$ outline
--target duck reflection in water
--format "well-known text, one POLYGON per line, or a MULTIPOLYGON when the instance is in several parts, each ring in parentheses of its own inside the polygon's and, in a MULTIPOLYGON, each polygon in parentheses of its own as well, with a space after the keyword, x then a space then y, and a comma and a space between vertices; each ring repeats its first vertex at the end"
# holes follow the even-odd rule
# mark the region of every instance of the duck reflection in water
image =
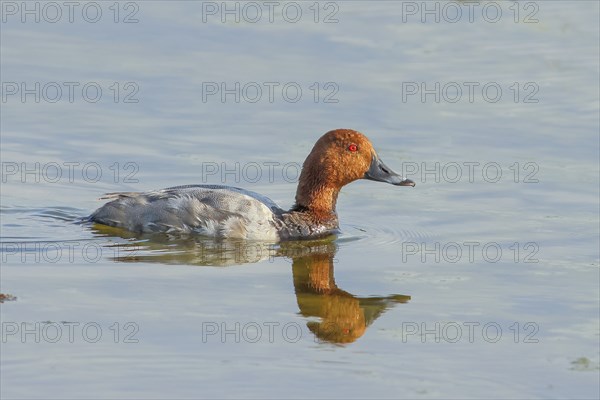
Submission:
POLYGON ((351 343, 363 336, 369 326, 388 309, 399 303, 407 303, 411 296, 403 295, 394 295, 379 297, 359 297, 341 289, 336 285, 334 275, 334 257, 338 249, 335 235, 319 240, 282 242, 278 244, 258 242, 207 239, 196 236, 185 237, 181 236, 157 235, 140 236, 117 228, 112 228, 101 225, 94 225, 94 233, 99 236, 122 237, 129 242, 113 244, 119 250, 114 252, 113 260, 123 262, 152 262, 166 264, 181 264, 207 266, 223 266, 253 263, 274 257, 284 257, 292 259, 292 272, 296 298, 301 315, 309 320, 307 324, 309 330, 321 341, 338 344, 351 343))

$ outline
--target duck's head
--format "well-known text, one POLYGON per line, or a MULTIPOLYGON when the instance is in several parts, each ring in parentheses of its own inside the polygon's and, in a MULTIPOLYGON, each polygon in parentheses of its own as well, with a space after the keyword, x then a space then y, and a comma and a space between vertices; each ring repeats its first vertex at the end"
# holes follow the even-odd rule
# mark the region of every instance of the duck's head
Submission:
POLYGON ((366 179, 393 184, 399 186, 415 186, 414 182, 399 175, 389 168, 381 161, 368 138, 360 132, 348 129, 338 129, 328 132, 319 139, 304 162, 296 195, 296 207, 311 210, 318 213, 335 213, 335 205, 339 191, 344 185, 359 179, 366 179))

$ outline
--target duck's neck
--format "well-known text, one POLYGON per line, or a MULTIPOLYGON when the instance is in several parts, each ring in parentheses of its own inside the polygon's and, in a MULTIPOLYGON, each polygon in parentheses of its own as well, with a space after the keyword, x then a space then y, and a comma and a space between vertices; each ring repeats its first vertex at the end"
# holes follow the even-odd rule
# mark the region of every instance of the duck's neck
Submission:
POLYGON ((305 179, 301 179, 299 183, 296 195, 296 202, 292 210, 297 211, 308 212, 314 216, 318 221, 325 221, 338 218, 335 210, 339 189, 333 187, 321 185, 315 185, 305 179))

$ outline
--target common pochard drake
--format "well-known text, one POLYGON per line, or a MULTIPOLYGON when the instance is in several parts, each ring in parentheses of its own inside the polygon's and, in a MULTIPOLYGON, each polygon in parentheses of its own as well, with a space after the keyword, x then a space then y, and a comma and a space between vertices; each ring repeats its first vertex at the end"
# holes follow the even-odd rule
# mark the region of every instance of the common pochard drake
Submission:
POLYGON ((94 212, 88 219, 93 222, 141 233, 164 232, 194 233, 211 237, 274 241, 321 237, 337 232, 339 226, 336 208, 338 193, 343 186, 358 179, 368 179, 400 186, 415 186, 414 182, 395 173, 380 160, 368 138, 359 132, 348 129, 337 129, 326 133, 318 140, 303 164, 295 199, 295 205, 289 210, 282 209, 267 197, 251 191, 223 185, 187 185, 140 193, 134 192, 110 193, 101 198, 112 200, 94 212))

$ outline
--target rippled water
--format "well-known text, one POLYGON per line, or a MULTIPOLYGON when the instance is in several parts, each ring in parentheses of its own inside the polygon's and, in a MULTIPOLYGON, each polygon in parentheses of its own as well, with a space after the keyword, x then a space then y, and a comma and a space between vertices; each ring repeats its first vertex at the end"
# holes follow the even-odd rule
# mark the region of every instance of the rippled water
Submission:
POLYGON ((456 24, 449 21, 454 14, 422 15, 422 2, 322 2, 316 17, 313 3, 297 3, 304 13, 299 21, 276 10, 273 24, 264 18, 253 23, 251 14, 221 24, 220 2, 122 2, 117 16, 112 3, 99 3, 103 14, 97 23, 87 22, 77 9, 70 24, 66 9, 57 23, 48 22, 54 14, 40 2, 41 22, 21 17, 21 2, 2 2, 1 243, 1 311, 0 396, 12 398, 598 398, 599 394, 599 74, 598 3, 581 1, 487 2, 478 7, 470 23, 464 3, 427 3, 449 14, 456 6, 464 12, 456 24), (182 184, 221 183, 244 187, 266 195, 285 208, 292 204, 299 167, 320 134, 337 127, 356 128, 369 136, 386 164, 418 182, 414 189, 361 181, 342 189, 338 203, 342 234, 322 240, 281 243, 222 241, 167 235, 142 236, 79 221, 103 203, 97 200, 105 192, 147 190, 182 184), (236 103, 234 95, 207 95, 214 82, 235 87, 235 82, 300 86, 303 97, 292 103, 277 91, 272 103, 266 95, 252 103, 252 84, 236 103), (91 82, 102 89, 102 98, 93 103, 78 89, 91 82), (486 85, 503 90, 499 99, 479 90, 486 85), (51 103, 54 83, 63 88, 63 98, 51 103), (70 103, 64 82, 79 84, 70 103), (39 96, 11 91, 34 88, 40 83, 39 96), (477 88, 469 101, 468 84, 477 88), (503 14, 494 22, 496 6, 503 14))

